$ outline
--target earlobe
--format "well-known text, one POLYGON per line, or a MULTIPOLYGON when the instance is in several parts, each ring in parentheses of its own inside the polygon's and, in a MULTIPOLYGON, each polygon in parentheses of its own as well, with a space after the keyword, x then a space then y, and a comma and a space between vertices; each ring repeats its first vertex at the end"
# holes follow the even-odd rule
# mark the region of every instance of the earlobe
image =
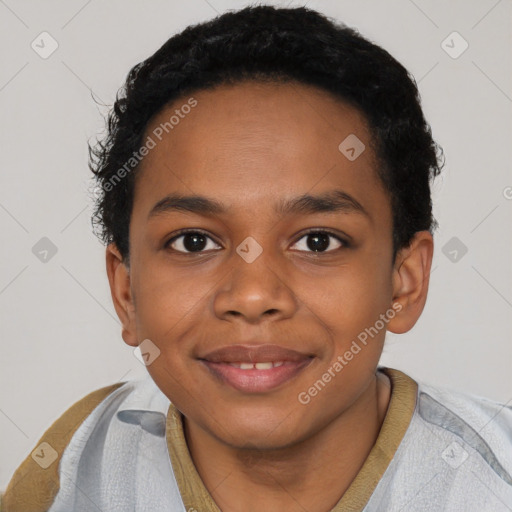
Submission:
POLYGON ((131 289, 131 283, 130 274, 128 266, 124 263, 121 255, 115 244, 111 242, 106 249, 106 267, 113 303, 117 314, 122 324, 122 335, 124 342, 131 346, 138 346, 135 325, 135 311, 133 297, 131 289))
POLYGON ((416 233, 408 247, 401 249, 397 254, 393 271, 393 296, 392 305, 399 304, 400 308, 395 317, 388 322, 387 329, 394 333, 405 333, 413 327, 419 318, 424 308, 427 299, 429 280, 433 254, 433 239, 430 231, 421 231, 416 233))

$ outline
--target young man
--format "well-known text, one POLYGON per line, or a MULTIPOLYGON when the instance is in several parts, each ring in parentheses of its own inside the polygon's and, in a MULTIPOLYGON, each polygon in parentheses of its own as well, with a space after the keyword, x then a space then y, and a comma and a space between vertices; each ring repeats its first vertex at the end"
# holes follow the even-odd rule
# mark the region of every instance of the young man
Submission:
POLYGON ((107 272, 125 343, 140 348, 149 378, 121 383, 95 391, 71 407, 50 428, 14 476, 4 498, 5 511, 262 511, 512 511, 512 409, 488 400, 420 385, 402 372, 378 366, 387 330, 400 334, 412 328, 425 306, 433 249, 430 180, 440 172, 439 152, 420 108, 418 90, 405 69, 386 52, 352 31, 306 8, 287 9, 260 6, 226 14, 210 22, 188 28, 131 71, 109 119, 107 138, 92 150, 91 166, 102 190, 94 220, 106 245, 107 272))

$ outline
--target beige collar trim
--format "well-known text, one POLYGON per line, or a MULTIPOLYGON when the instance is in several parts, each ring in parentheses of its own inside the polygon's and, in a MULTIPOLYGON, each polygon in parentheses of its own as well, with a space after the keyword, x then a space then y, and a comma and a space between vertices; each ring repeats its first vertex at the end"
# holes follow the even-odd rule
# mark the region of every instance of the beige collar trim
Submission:
MULTIPOLYGON (((386 415, 376 442, 359 472, 347 490, 331 512, 341 512, 345 510, 361 510, 367 503, 387 468, 404 436, 415 410, 418 386, 414 380, 399 370, 380 368, 391 380, 391 397, 386 415)), ((221 512, 203 483, 195 467, 186 443, 183 427, 183 417, 179 410, 171 403, 167 416, 166 427, 167 444, 174 473, 184 505, 186 510, 200 510, 204 512, 221 512)))

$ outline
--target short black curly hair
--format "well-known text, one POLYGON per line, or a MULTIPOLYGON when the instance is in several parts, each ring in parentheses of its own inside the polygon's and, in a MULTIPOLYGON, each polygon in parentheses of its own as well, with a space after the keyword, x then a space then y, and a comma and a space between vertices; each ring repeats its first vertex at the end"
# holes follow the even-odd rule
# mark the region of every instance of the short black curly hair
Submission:
POLYGON ((399 248, 408 246, 416 231, 426 230, 433 231, 437 225, 432 213, 430 182, 443 169, 442 149, 432 138, 431 130, 424 117, 416 82, 406 69, 385 50, 360 35, 358 31, 305 7, 291 8, 277 8, 265 5, 255 5, 236 11, 229 11, 207 22, 190 26, 170 39, 154 54, 131 69, 108 117, 106 136, 94 146, 89 145, 89 166, 99 187, 92 222, 95 233, 106 244, 115 243, 125 262, 129 263, 129 228, 137 166, 113 184, 113 179, 140 148, 148 121, 166 105, 193 91, 211 89, 218 85, 238 83, 245 80, 282 82, 293 81, 322 88, 362 112, 367 120, 378 165, 378 174, 389 193, 393 217, 393 258, 399 248))

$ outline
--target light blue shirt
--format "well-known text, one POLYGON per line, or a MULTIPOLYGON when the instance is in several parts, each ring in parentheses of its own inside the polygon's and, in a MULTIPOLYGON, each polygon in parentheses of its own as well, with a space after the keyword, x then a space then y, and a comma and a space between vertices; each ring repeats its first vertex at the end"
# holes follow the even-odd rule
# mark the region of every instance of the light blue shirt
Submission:
MULTIPOLYGON (((408 428, 394 456, 362 512, 512 512, 512 408, 480 397, 444 390, 418 383, 416 407, 408 428)), ((103 400, 78 428, 64 452, 59 466, 60 490, 48 512, 83 512, 97 510, 112 512, 142 511, 149 512, 186 512, 172 468, 166 440, 166 417, 170 403, 148 374, 146 378, 125 383, 103 400)))

